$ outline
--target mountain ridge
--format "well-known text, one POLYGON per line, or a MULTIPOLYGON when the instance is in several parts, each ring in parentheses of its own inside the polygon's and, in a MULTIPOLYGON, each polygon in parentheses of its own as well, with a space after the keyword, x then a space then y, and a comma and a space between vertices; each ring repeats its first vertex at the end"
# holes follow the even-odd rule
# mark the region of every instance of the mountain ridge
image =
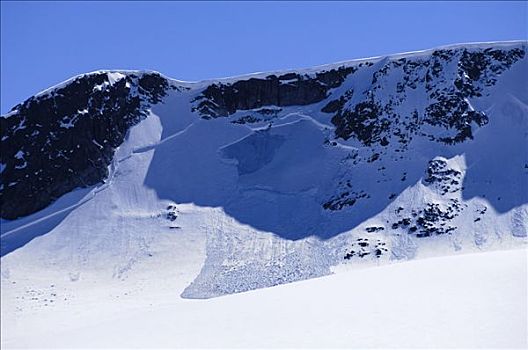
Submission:
MULTIPOLYGON (((130 69, 100 69, 84 73, 76 74, 71 77, 34 94, 30 97, 36 97, 53 89, 59 88, 72 81, 83 76, 101 73, 110 73, 157 74, 168 80, 178 83, 197 85, 218 82, 224 82, 248 77, 248 78, 274 74, 283 74, 293 72, 305 71, 307 72, 330 68, 338 66, 388 58, 402 58, 408 56, 417 56, 420 54, 427 54, 436 50, 463 48, 486 48, 492 46, 496 47, 528 44, 528 40, 517 39, 512 40, 490 41, 459 43, 449 44, 437 46, 422 50, 407 51, 398 53, 350 59, 300 68, 286 68, 282 69, 238 74, 230 76, 195 80, 183 80, 172 77, 154 69, 144 69, 140 70, 130 69)), ((3 115, 4 118, 16 105, 12 109, 3 115)))
POLYGON ((494 249, 525 246, 528 224, 527 164, 528 95, 523 78, 528 72, 525 41, 461 45, 334 64, 305 70, 262 73, 195 83, 181 83, 151 71, 98 71, 73 78, 18 105, 0 121, 2 128, 2 260, 11 276, 24 275, 16 266, 25 266, 37 255, 49 266, 63 266, 73 282, 96 271, 107 277, 127 281, 155 261, 169 273, 174 251, 181 255, 178 265, 192 260, 200 270, 180 292, 186 298, 207 298, 330 274, 341 265, 377 264, 466 250, 494 249), (195 247, 185 253, 178 245, 195 247))

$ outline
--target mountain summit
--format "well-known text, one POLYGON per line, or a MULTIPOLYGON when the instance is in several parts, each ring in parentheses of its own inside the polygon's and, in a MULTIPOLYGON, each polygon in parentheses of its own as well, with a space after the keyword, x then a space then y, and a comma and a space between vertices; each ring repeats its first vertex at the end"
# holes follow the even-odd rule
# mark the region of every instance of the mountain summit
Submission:
POLYGON ((207 298, 325 275, 343 268, 485 249, 501 249, 525 245, 528 228, 528 65, 525 41, 457 45, 417 52, 345 62, 308 69, 265 73, 201 82, 183 82, 149 71, 101 71, 80 75, 27 99, 0 118, 2 151, 1 158, 2 279, 14 282, 25 277, 29 270, 69 281, 68 290, 77 290, 73 282, 106 280, 141 289, 157 275, 160 287, 189 298, 207 298))

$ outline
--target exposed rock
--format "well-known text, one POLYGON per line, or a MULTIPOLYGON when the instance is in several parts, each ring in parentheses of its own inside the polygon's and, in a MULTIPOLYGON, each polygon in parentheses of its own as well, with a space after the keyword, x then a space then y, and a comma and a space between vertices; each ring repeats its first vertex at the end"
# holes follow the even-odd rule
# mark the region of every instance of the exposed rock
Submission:
POLYGON ((370 242, 368 238, 358 238, 355 243, 351 243, 351 249, 346 252, 343 258, 346 260, 350 260, 355 257, 362 259, 368 256, 372 256, 378 259, 383 255, 388 252, 388 250, 385 243, 378 239, 374 242, 370 242))
POLYGON ((518 48, 508 50, 488 49, 480 51, 469 51, 465 49, 451 50, 439 50, 432 52, 431 59, 411 58, 403 58, 388 62, 373 73, 370 88, 362 93, 362 97, 355 103, 349 103, 350 97, 345 95, 330 101, 321 111, 328 113, 335 113, 331 121, 336 127, 335 136, 344 139, 355 138, 367 146, 375 144, 388 145, 393 136, 399 137, 399 144, 405 145, 417 134, 428 137, 430 140, 450 144, 460 143, 473 138, 473 128, 485 126, 489 120, 483 111, 473 110, 466 98, 482 96, 486 88, 494 85, 498 77, 515 62, 524 57, 525 51, 518 48), (417 89, 418 84, 425 85, 429 101, 422 116, 416 110, 411 116, 398 114, 397 109, 407 98, 407 91, 417 89), (402 70, 401 81, 397 82, 394 93, 387 89, 387 84, 384 80, 393 70, 402 70), (439 137, 433 133, 421 130, 426 124, 439 127, 452 133, 452 136, 439 137), (449 80, 447 70, 451 61, 458 61, 456 80, 449 80))
POLYGON ((340 210, 346 207, 349 207, 354 205, 358 199, 368 198, 368 194, 362 191, 357 192, 345 191, 338 195, 333 197, 322 205, 324 209, 333 211, 340 210))
POLYGON ((33 213, 44 208, 62 195, 78 187, 87 187, 103 181, 108 175, 108 167, 111 163, 115 148, 123 142, 129 128, 141 120, 150 104, 160 102, 169 87, 167 80, 156 73, 129 74, 98 72, 77 77, 66 85, 50 92, 35 96, 14 107, 11 114, 6 118, 0 118, 2 141, 2 150, 0 161, 5 167, 2 176, 3 187, 0 193, 0 199, 2 203, 1 217, 5 219, 13 219, 33 213), (110 78, 108 74, 116 74, 117 78, 110 78))
POLYGON ((440 193, 442 195, 459 191, 461 186, 461 172, 454 169, 448 168, 447 161, 438 158, 430 161, 428 167, 426 171, 426 176, 424 179, 424 183, 427 185, 436 187, 440 193))
POLYGON ((372 227, 367 227, 365 230, 370 233, 382 231, 384 230, 384 227, 380 226, 370 226, 372 227))
POLYGON ((240 80, 233 83, 218 83, 210 85, 194 101, 198 104, 192 109, 197 111, 206 119, 229 116, 239 110, 248 110, 268 106, 281 106, 304 105, 316 103, 325 99, 329 90, 339 86, 355 69, 351 67, 340 67, 340 68, 316 73, 315 76, 302 75, 297 73, 290 73, 279 76, 273 75, 268 76, 264 79, 260 78, 252 78, 245 80, 240 80))

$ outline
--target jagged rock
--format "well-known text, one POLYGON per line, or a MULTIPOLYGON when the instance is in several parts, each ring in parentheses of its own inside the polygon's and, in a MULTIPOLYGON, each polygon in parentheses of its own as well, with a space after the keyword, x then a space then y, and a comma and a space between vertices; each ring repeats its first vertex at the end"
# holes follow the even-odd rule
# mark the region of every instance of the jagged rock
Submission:
POLYGON ((6 166, 2 173, 3 188, 0 192, 1 210, 1 217, 5 219, 13 219, 33 213, 44 208, 62 195, 78 187, 87 187, 103 181, 108 175, 108 167, 111 163, 115 148, 122 143, 129 128, 139 122, 145 115, 146 110, 150 104, 160 102, 169 86, 167 80, 156 73, 130 74, 98 72, 77 77, 64 86, 31 98, 14 107, 7 118, 0 118, 0 124, 2 135, 2 150, 0 162, 6 166))
POLYGON ((460 171, 453 169, 449 168, 446 160, 438 158, 433 160, 429 162, 424 180, 425 185, 434 186, 437 188, 441 195, 444 195, 448 193, 452 193, 460 190, 461 180, 462 175, 460 171))
POLYGON ((365 98, 354 104, 349 104, 350 96, 344 95, 329 102, 321 111, 335 114, 331 121, 336 127, 335 136, 346 140, 353 137, 368 146, 378 143, 382 145, 388 145, 392 136, 398 137, 400 143, 405 144, 416 134, 421 134, 435 141, 450 144, 460 143, 473 138, 472 127, 482 127, 488 123, 488 118, 483 111, 473 110, 465 98, 482 96, 485 88, 494 85, 498 76, 518 60, 524 57, 525 53, 522 49, 515 48, 510 50, 487 49, 482 51, 472 52, 465 49, 460 50, 439 50, 432 52, 432 60, 412 59, 404 58, 389 62, 373 73, 371 87, 362 93, 365 98), (429 99, 424 115, 420 116, 416 110, 411 116, 396 114, 395 110, 406 98, 407 89, 415 90, 418 84, 425 84, 429 99), (381 96, 388 93, 384 86, 384 77, 394 70, 399 70, 403 72, 401 81, 397 82, 395 92, 390 94, 391 98, 387 99, 381 96), (438 137, 434 134, 421 131, 425 124, 440 127, 455 133, 451 136, 438 137), (445 80, 447 63, 458 60, 457 78, 453 81, 445 80))
POLYGON ((192 109, 198 111, 206 119, 221 117, 225 117, 239 110, 248 110, 268 106, 281 106, 304 105, 312 104, 321 101, 327 97, 328 90, 338 86, 356 69, 352 67, 340 67, 340 68, 316 73, 314 77, 294 73, 290 73, 279 76, 273 75, 268 76, 264 79, 258 78, 251 78, 247 80, 240 80, 233 83, 216 83, 208 86, 195 100, 198 104, 192 109))

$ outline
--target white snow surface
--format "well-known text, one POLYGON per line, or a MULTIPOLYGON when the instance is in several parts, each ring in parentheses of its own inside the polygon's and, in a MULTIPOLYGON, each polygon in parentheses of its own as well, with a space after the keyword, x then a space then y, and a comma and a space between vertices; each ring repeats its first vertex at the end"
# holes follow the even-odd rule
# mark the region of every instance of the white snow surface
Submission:
POLYGON ((34 275, 24 281, 18 281, 18 292, 2 293, 2 307, 11 308, 10 298, 26 296, 20 309, 2 313, 2 348, 219 348, 510 348, 524 348, 528 347, 527 298, 527 250, 520 249, 417 260, 405 263, 362 269, 276 287, 205 300, 188 300, 177 297, 178 288, 171 291, 169 283, 159 283, 170 279, 154 267, 150 273, 150 282, 137 279, 124 285, 108 284, 103 289, 79 279, 83 291, 68 302, 43 307, 30 300, 31 294, 44 298, 56 292, 58 300, 69 296, 66 286, 72 282, 55 280, 55 287, 33 288, 34 292, 27 294, 36 281, 43 281, 42 276, 34 275))

